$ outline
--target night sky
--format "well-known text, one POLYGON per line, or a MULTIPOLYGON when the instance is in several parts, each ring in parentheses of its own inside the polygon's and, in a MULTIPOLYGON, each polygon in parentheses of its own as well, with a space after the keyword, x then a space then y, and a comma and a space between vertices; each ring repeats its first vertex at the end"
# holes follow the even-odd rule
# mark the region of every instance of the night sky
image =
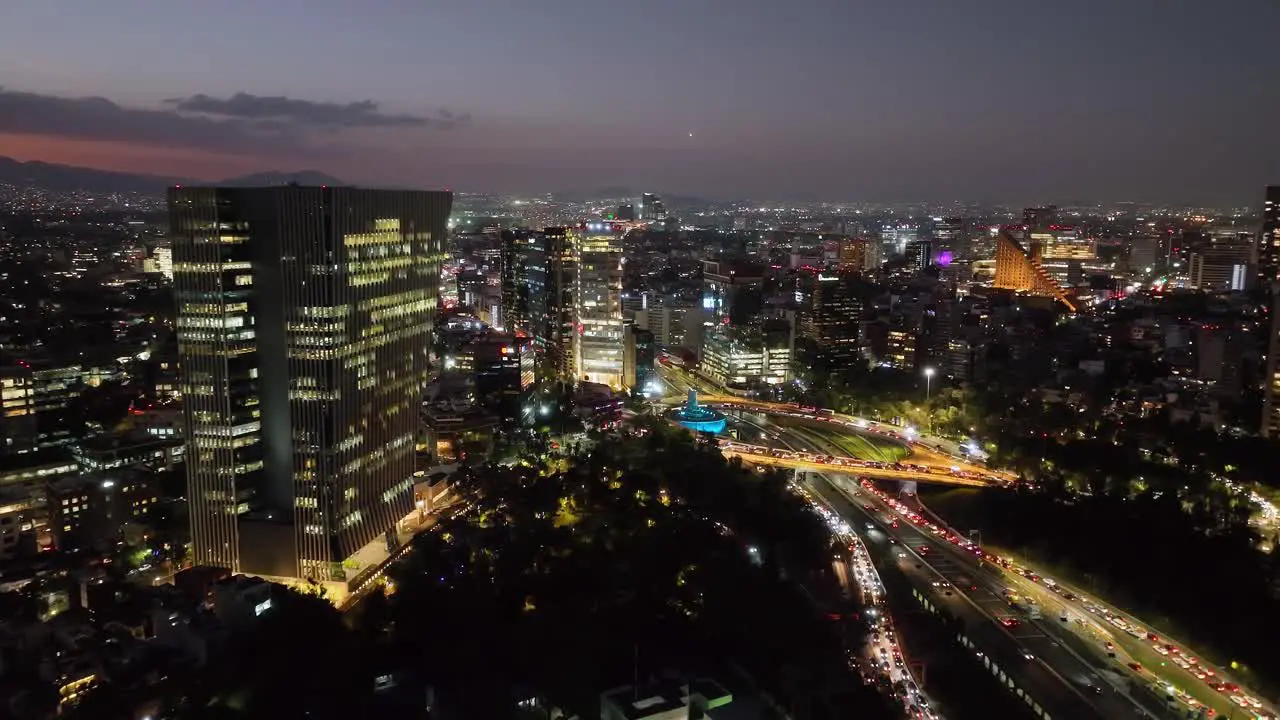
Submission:
POLYGON ((1262 184, 1280 182, 1280 0, 413 0, 18 0, 5 4, 0 32, 0 156, 213 179, 250 171, 318 169, 364 185, 394 184, 476 191, 542 192, 615 186, 716 198, 1059 201, 1075 199, 1261 203, 1262 184))

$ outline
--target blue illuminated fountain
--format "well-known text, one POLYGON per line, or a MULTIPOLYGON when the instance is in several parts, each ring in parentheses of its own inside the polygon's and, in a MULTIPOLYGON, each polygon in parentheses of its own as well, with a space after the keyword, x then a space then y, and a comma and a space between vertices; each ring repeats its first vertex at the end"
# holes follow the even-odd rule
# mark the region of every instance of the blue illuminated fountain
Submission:
POLYGON ((690 388, 686 404, 672 412, 672 418, 683 427, 698 432, 704 432, 716 434, 722 433, 726 427, 726 419, 724 415, 716 410, 698 405, 696 390, 690 388))

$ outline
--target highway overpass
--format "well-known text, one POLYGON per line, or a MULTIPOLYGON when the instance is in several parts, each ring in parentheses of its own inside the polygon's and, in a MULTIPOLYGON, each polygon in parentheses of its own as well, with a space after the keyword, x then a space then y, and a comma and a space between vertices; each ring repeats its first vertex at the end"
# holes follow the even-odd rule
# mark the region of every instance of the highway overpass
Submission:
POLYGON ((719 441, 721 452, 727 457, 738 457, 747 462, 763 465, 819 472, 851 474, 870 478, 977 487, 1004 486, 1006 482, 990 473, 980 474, 957 467, 951 468, 921 465, 910 462, 889 463, 861 460, 853 458, 746 444, 727 439, 719 441))

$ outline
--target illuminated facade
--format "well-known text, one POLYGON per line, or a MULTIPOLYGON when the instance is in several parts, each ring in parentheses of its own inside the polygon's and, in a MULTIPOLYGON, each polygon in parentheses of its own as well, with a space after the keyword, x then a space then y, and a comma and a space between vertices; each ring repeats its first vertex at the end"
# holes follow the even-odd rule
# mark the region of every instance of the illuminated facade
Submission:
POLYGON ((1276 283, 1271 286, 1271 298, 1272 304, 1269 331, 1270 335, 1266 359, 1265 394, 1263 416, 1259 433, 1266 438, 1280 438, 1280 313, 1275 305, 1280 305, 1280 283, 1276 283))
POLYGON ((726 326, 704 338, 703 354, 699 367, 701 372, 721 385, 742 388, 785 383, 791 379, 791 365, 794 355, 794 335, 790 318, 778 321, 767 321, 752 327, 726 326))
POLYGON ((0 366, 0 455, 25 452, 42 448, 63 445, 71 441, 69 406, 81 393, 83 372, 79 366, 62 367, 18 360, 0 366))
POLYGON ((379 541, 411 510, 415 436, 437 298, 445 227, 451 203, 450 193, 287 186, 267 188, 172 188, 169 197, 187 459, 188 487, 194 562, 246 573, 345 582, 344 561, 368 544, 379 541))
POLYGON ((1074 312, 1076 307, 1060 286, 1042 265, 1038 254, 1030 254, 1008 232, 1001 232, 996 240, 996 266, 993 287, 1020 293, 1041 297, 1054 298, 1074 312))
POLYGON ((839 248, 839 264, 844 271, 859 272, 870 268, 869 262, 868 241, 863 238, 845 238, 840 241, 839 248))
POLYGON ((541 314, 536 323, 539 329, 536 334, 548 361, 547 365, 557 377, 567 380, 574 380, 578 371, 579 336, 576 318, 577 305, 579 245, 576 231, 563 227, 548 227, 538 238, 540 245, 527 262, 530 269, 530 297, 537 297, 540 288, 544 299, 535 301, 535 311, 541 314))
POLYGON ((576 299, 578 331, 578 369, 575 379, 608 385, 615 390, 623 386, 624 327, 621 307, 623 252, 620 234, 589 231, 579 239, 578 272, 576 299))
POLYGON ((1280 280, 1280 186, 1268 186, 1265 192, 1262 229, 1260 234, 1256 260, 1258 267, 1258 287, 1265 293, 1273 292, 1273 284, 1280 280))
POLYGON ((796 298, 800 309, 798 334, 813 350, 816 358, 821 359, 830 368, 843 368, 852 366, 859 354, 860 329, 863 307, 848 276, 819 274, 802 276, 796 298))
POLYGON ((890 330, 887 335, 885 356, 881 362, 890 367, 901 370, 910 371, 915 369, 917 362, 917 338, 914 332, 906 330, 890 330))

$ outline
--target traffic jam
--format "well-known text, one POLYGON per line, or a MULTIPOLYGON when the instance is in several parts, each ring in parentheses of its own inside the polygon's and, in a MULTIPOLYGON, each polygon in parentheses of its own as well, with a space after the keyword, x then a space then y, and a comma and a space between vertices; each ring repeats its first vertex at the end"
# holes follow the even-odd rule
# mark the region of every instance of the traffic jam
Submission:
MULTIPOLYGON (((1104 606, 1067 590, 1055 581, 1041 576, 1008 559, 986 551, 979 545, 959 535, 949 528, 935 523, 881 490, 870 481, 863 478, 861 487, 874 495, 900 516, 921 530, 1021 577, 1070 602, 1074 602, 1101 621, 1138 640, 1149 643, 1153 650, 1227 698, 1255 720, 1276 720, 1274 715, 1264 713, 1264 702, 1244 692, 1237 684, 1229 682, 1187 650, 1113 612, 1104 606)), ((1185 691, 1161 679, 1149 669, 1136 662, 1128 662, 1124 666, 1141 680, 1162 690, 1169 702, 1192 711, 1203 711, 1205 717, 1214 717, 1217 713, 1185 691)), ((1109 641, 1103 644, 1109 657, 1116 658, 1116 647, 1109 641)), ((1012 588, 1005 593, 1012 598, 1018 597, 1012 588)), ((1064 612, 1059 619, 1065 622, 1069 619, 1064 612)))
POLYGON ((883 585, 865 547, 847 522, 803 488, 793 485, 795 491, 805 497, 813 509, 823 518, 834 537, 846 544, 850 552, 848 564, 859 592, 862 612, 868 631, 867 642, 861 654, 850 651, 850 667, 859 672, 868 683, 878 687, 900 703, 908 717, 923 720, 939 720, 942 716, 935 710, 911 673, 895 634, 892 619, 887 610, 883 585))
POLYGON ((998 479, 975 472, 963 470, 958 466, 948 468, 905 462, 885 462, 865 460, 804 451, 783 449, 749 444, 723 438, 718 444, 722 451, 739 454, 805 463, 809 465, 847 469, 881 470, 934 475, 955 479, 969 480, 975 485, 981 485, 997 483, 998 479))

